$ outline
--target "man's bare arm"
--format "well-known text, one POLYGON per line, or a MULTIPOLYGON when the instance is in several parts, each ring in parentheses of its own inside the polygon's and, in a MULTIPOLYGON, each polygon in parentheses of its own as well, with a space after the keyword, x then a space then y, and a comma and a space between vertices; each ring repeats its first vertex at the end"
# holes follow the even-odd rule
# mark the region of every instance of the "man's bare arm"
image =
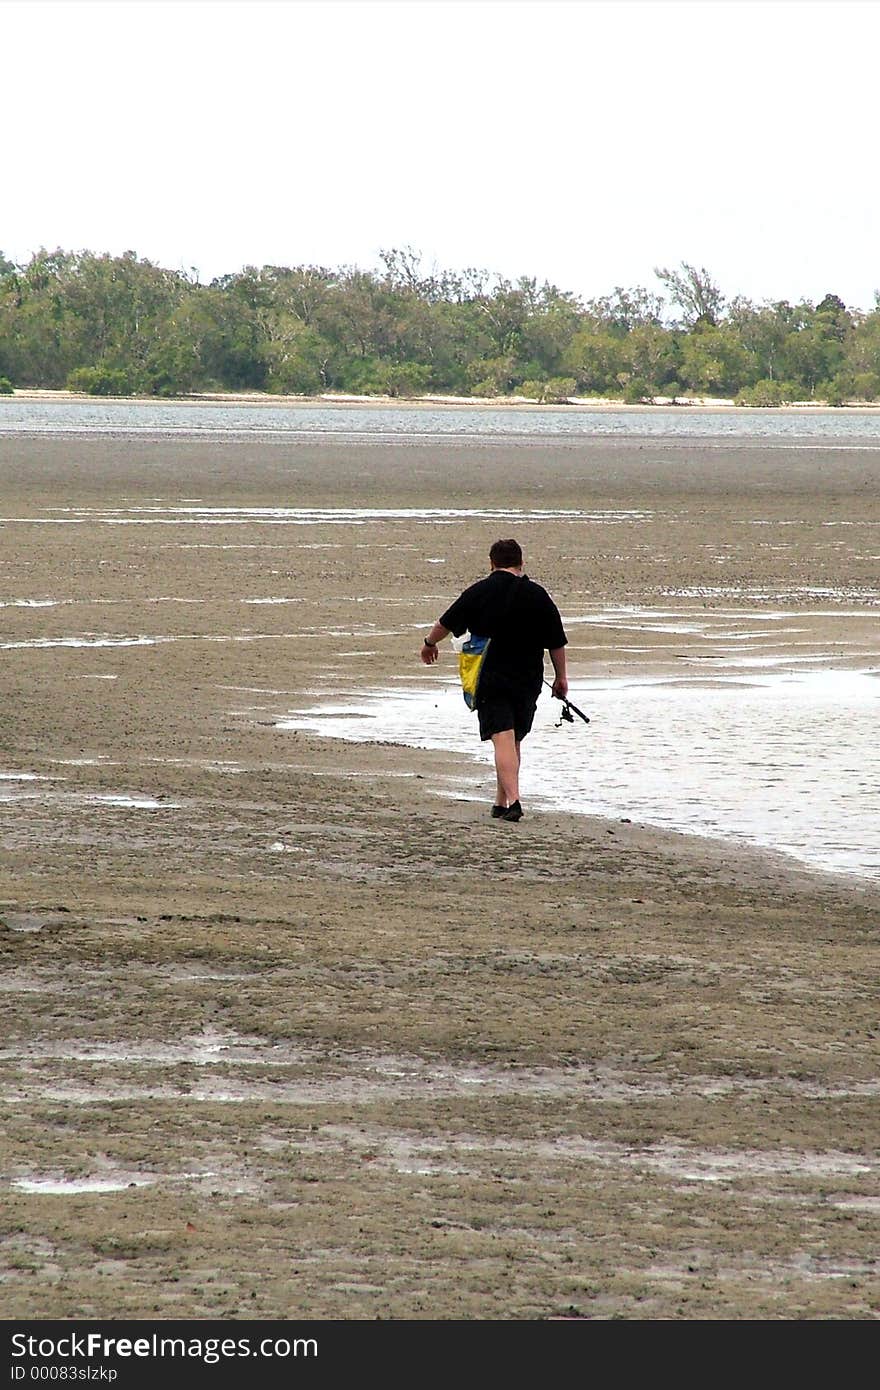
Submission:
POLYGON ((555 676, 552 686, 552 695, 556 698, 564 700, 567 696, 568 688, 566 653, 564 646, 556 649, 551 649, 549 653, 554 670, 555 676))

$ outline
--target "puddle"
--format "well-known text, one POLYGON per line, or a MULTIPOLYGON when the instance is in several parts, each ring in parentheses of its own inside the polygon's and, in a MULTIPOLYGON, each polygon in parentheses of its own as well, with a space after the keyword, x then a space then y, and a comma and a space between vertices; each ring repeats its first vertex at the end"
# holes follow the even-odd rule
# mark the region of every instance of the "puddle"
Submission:
POLYGON ((654 512, 640 509, 598 509, 588 510, 561 508, 533 509, 318 507, 314 508, 277 507, 218 507, 180 506, 113 508, 58 508, 53 510, 71 515, 22 518, 6 517, 0 519, 6 524, 17 522, 53 522, 58 524, 94 521, 109 525, 184 525, 196 523, 200 525, 364 525, 372 523, 448 524, 471 519, 517 523, 548 521, 611 524, 638 522, 652 519, 654 512))
POLYGON ((253 980, 253 972, 247 971, 229 971, 196 969, 184 966, 157 967, 155 974, 174 981, 188 982, 205 980, 211 981, 253 980))
POLYGON ((140 646, 146 646, 176 640, 173 636, 162 637, 84 636, 73 637, 38 638, 0 643, 0 648, 7 650, 26 649, 71 648, 102 648, 140 646))
POLYGON ((32 1195, 71 1196, 110 1193, 161 1185, 168 1186, 210 1183, 213 1191, 221 1191, 228 1195, 255 1194, 261 1185, 245 1173, 234 1174, 225 1168, 222 1173, 211 1170, 200 1170, 175 1173, 147 1173, 110 1170, 105 1176, 99 1173, 78 1177, 69 1177, 59 1174, 29 1176, 12 1179, 8 1184, 11 1189, 32 1195))
MULTIPOLYGON (((21 1075, 0 1094, 5 1103, 26 1103, 36 1097, 90 1104, 116 1099, 179 1098, 186 1102, 242 1102, 268 1100, 292 1105, 365 1100, 508 1096, 575 1097, 585 1101, 627 1104, 673 1097, 788 1094, 805 1099, 880 1096, 880 1080, 830 1088, 791 1077, 759 1078, 642 1074, 600 1065, 537 1067, 444 1064, 409 1055, 331 1051, 292 1042, 270 1042, 229 1032, 207 1031, 169 1041, 147 1040, 125 1044, 69 1039, 0 1050, 0 1061, 19 1065, 21 1075), (151 1083, 149 1072, 178 1066, 201 1068, 205 1073, 198 1081, 177 1085, 165 1075, 151 1083), (58 1077, 57 1063, 91 1064, 96 1070, 92 1079, 58 1077), (132 1068, 136 1076, 111 1081, 104 1069, 132 1068), (262 1068, 274 1070, 271 1082, 259 1077, 262 1068)), ((215 975, 173 966, 160 974, 171 983, 204 979, 213 984, 215 975)), ((224 972, 222 978, 238 978, 224 972)))
POLYGON ((10 911, 0 908, 0 920, 10 931, 25 933, 37 932, 45 928, 63 925, 66 917, 60 916, 57 909, 50 909, 43 913, 10 911))
POLYGON ((149 1065, 165 1066, 179 1063, 202 1066, 223 1062, 244 1065, 277 1065, 279 1060, 298 1064, 313 1054, 294 1047, 268 1046, 259 1037, 248 1037, 233 1033, 206 1030, 202 1033, 185 1036, 174 1042, 143 1042, 127 1046, 114 1043, 84 1043, 74 1040, 51 1043, 36 1044, 24 1054, 10 1048, 0 1049, 0 1060, 49 1059, 100 1064, 149 1065))
POLYGON ((84 806, 105 806, 114 808, 151 811, 160 810, 181 809, 185 803, 143 796, 134 796, 124 793, 93 793, 58 791, 54 790, 41 792, 27 791, 14 791, 6 792, 0 789, 0 806, 23 801, 35 801, 69 807, 84 806))
POLYGON ((123 794, 103 793, 77 794, 76 799, 88 802, 133 809, 146 810, 157 810, 178 809, 182 807, 183 803, 144 797, 134 797, 123 794))
MULTIPOLYGON (((295 634, 284 633, 206 634, 198 633, 184 634, 167 634, 137 637, 108 635, 97 636, 87 635, 71 637, 39 638, 4 642, 0 643, 0 649, 8 650, 25 649, 75 648, 108 648, 146 646, 177 642, 200 641, 221 643, 226 642, 249 642, 290 638, 295 634)), ((397 635, 392 631, 389 635, 397 635)))
POLYGON ((7 607, 17 607, 40 608, 58 606, 60 600, 50 599, 16 599, 14 600, 0 600, 0 608, 7 607))
MULTIPOLYGON (((779 585, 772 587, 729 585, 721 586, 706 585, 660 588, 657 592, 667 598, 706 599, 728 598, 744 602, 777 603, 782 599, 813 599, 817 597, 843 602, 858 601, 868 606, 880 604, 880 589, 873 586, 827 586, 779 585)), ((752 522, 753 525, 769 523, 752 522)), ((795 614, 781 616, 804 616, 795 614)))
POLYGON ((838 1198, 829 1199, 829 1205, 833 1206, 838 1209, 859 1211, 875 1215, 880 1214, 880 1197, 846 1195, 838 1198))
MULTIPOLYGON (((635 1148, 611 1141, 594 1141, 578 1136, 546 1140, 485 1140, 474 1135, 433 1142, 382 1133, 370 1135, 370 1149, 384 1149, 384 1158, 397 1172, 441 1176, 469 1173, 465 1160, 500 1155, 550 1162, 582 1162, 654 1172, 683 1182, 728 1182, 759 1177, 857 1177, 876 1173, 880 1165, 851 1154, 836 1151, 807 1153, 790 1150, 707 1150, 684 1144, 661 1143, 635 1148)), ((353 1131, 352 1136, 363 1142, 362 1132, 353 1131)))
MULTIPOLYGON (((57 994, 66 992, 67 985, 56 978, 44 978, 34 973, 27 973, 22 970, 12 970, 8 968, 0 975, 0 993, 17 994, 57 994)), ((0 920, 11 930, 25 931, 40 929, 35 927, 13 926, 7 916, 0 915, 0 920)), ((45 925, 45 920, 41 919, 40 926, 45 925)))
POLYGON ((86 757, 76 758, 52 759, 52 761, 64 766, 112 766, 116 764, 107 758, 105 754, 97 757, 86 757))
POLYGON ((267 542, 249 543, 167 542, 160 545, 162 549, 188 549, 245 550, 256 550, 287 549, 287 546, 267 542))
POLYGON ((133 1178, 105 1179, 94 1178, 74 1179, 37 1178, 12 1180, 10 1186, 14 1189, 25 1193, 39 1195, 72 1195, 94 1193, 106 1193, 147 1186, 155 1182, 155 1178, 131 1177, 133 1178))

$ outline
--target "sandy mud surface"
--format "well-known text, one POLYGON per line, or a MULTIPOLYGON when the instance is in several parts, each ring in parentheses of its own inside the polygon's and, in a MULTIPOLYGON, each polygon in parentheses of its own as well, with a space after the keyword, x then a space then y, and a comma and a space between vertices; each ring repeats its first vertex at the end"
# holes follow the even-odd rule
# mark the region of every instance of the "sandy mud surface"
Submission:
MULTIPOLYGON (((875 1318, 879 1308, 877 883, 812 872, 783 857, 586 816, 531 813, 517 826, 488 819, 489 778, 462 761, 379 743, 353 745, 276 728, 291 709, 366 685, 423 682, 417 639, 450 598, 482 572, 488 543, 502 533, 522 539, 530 570, 571 614, 602 604, 731 604, 741 591, 813 610, 845 602, 871 641, 880 516, 880 456, 876 451, 581 441, 429 447, 416 443, 264 442, 0 438, 0 1106, 0 1308, 5 1318, 875 1318), (338 507, 384 513, 340 517, 338 507)), ((622 655, 595 628, 572 631, 572 677, 621 667, 622 655)))

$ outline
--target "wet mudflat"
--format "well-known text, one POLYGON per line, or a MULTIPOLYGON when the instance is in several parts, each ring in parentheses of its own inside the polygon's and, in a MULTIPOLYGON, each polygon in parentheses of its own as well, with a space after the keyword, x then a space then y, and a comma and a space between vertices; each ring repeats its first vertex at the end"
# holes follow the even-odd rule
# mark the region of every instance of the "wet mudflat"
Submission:
POLYGON ((817 873, 791 859, 609 818, 531 810, 518 826, 489 821, 491 781, 462 756, 281 728, 293 710, 380 685, 412 692, 432 677, 417 664, 418 637, 452 595, 482 572, 487 542, 508 531, 522 539, 532 572, 573 616, 619 615, 572 627, 571 668, 585 680, 683 667, 712 621, 732 633, 760 630, 761 659, 792 658, 777 624, 756 622, 756 604, 802 616, 811 665, 875 666, 880 463, 876 452, 592 441, 450 444, 82 439, 0 439, 0 923, 0 1009, 0 1300, 6 1317, 445 1318, 872 1318, 879 1309, 876 941, 880 895, 875 878, 817 873))

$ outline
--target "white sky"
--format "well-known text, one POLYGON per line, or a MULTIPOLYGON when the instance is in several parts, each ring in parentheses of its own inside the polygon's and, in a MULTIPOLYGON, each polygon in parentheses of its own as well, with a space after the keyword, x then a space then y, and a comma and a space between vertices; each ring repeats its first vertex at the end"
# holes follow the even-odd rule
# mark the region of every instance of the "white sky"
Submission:
POLYGON ((867 310, 880 286, 880 178, 878 172, 880 5, 877 0, 539 0, 103 0, 0 0, 0 251, 20 262, 41 246, 116 252, 129 249, 172 269, 196 268, 203 281, 252 263, 377 266, 380 248, 410 246, 422 251, 425 265, 534 276, 587 298, 637 283, 658 289, 653 267, 686 261, 707 267, 726 295, 819 300, 828 290, 867 310))

